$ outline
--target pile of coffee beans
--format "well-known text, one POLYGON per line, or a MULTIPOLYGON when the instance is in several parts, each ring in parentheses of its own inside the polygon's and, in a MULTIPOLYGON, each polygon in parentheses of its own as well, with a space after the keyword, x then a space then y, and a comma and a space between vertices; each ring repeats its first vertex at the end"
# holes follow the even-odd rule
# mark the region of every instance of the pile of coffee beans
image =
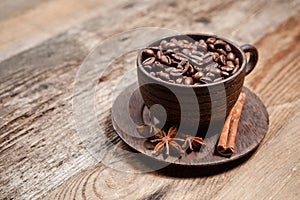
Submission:
POLYGON ((142 55, 142 63, 145 70, 155 77, 171 83, 190 85, 197 85, 211 83, 220 81, 231 76, 237 72, 240 64, 240 60, 232 50, 232 47, 226 42, 216 38, 212 37, 205 40, 202 39, 198 41, 193 40, 191 41, 184 39, 171 38, 170 40, 162 40, 159 46, 152 46, 143 50, 142 55))

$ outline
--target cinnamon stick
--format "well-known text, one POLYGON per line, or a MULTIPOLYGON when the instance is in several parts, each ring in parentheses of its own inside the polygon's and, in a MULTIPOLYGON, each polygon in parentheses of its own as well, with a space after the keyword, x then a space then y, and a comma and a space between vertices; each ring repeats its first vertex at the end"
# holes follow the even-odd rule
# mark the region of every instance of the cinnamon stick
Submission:
POLYGON ((242 92, 239 97, 237 101, 233 107, 225 121, 217 146, 217 152, 221 155, 226 156, 230 156, 234 153, 235 147, 235 142, 237 131, 238 125, 240 118, 243 106, 245 102, 246 94, 242 92))

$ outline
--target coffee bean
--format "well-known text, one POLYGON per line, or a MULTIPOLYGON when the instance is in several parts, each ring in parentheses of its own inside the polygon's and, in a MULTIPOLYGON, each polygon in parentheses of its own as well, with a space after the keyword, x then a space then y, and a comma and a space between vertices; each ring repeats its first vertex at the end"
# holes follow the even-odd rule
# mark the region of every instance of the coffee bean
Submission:
POLYGON ((238 71, 239 67, 238 64, 234 69, 232 73, 230 74, 234 74, 238 71))
POLYGON ((193 50, 191 51, 191 54, 201 57, 204 55, 204 51, 203 52, 201 50, 203 50, 203 47, 201 47, 198 49, 197 50, 193 50), (200 49, 201 49, 201 50, 200 49))
POLYGON ((171 79, 170 78, 169 74, 162 71, 158 72, 156 72, 156 75, 163 79, 167 80, 171 79))
POLYGON ((221 70, 216 67, 217 68, 212 68, 211 67, 210 72, 215 74, 218 75, 221 73, 221 70))
POLYGON ((229 44, 227 44, 225 45, 225 49, 227 52, 231 52, 232 50, 229 44))
POLYGON ((200 79, 200 82, 205 84, 213 82, 211 81, 213 80, 209 77, 204 77, 200 79))
POLYGON ((215 74, 214 74, 210 72, 206 73, 206 76, 211 78, 212 79, 216 78, 215 77, 215 74))
POLYGON ((219 58, 218 62, 221 64, 226 65, 226 57, 224 55, 220 55, 219 58))
POLYGON ((190 64, 188 68, 188 72, 191 74, 194 74, 195 71, 193 66, 190 64))
POLYGON ((233 61, 235 60, 235 55, 231 52, 227 54, 227 59, 233 61))
POLYGON ((151 57, 155 55, 154 51, 150 49, 146 49, 142 52, 147 56, 151 56, 151 57))
POLYGON ((155 61, 154 63, 155 67, 162 69, 164 69, 163 63, 162 65, 159 61, 155 61))
POLYGON ((208 44, 208 49, 211 51, 215 51, 215 46, 212 44, 208 44))
POLYGON ((201 40, 200 39, 199 44, 198 46, 203 48, 203 49, 207 51, 208 45, 207 47, 207 43, 203 40, 201 40))
POLYGON ((150 75, 155 76, 156 76, 156 73, 154 72, 150 72, 150 75))
POLYGON ((144 67, 147 71, 151 71, 152 69, 153 68, 149 65, 145 65, 144 67))
POLYGON ((183 78, 178 78, 178 80, 177 78, 175 82, 178 84, 181 84, 183 80, 183 78))
POLYGON ((203 57, 195 55, 190 55, 190 59, 191 58, 197 61, 201 61, 199 62, 203 61, 203 57))
POLYGON ((159 50, 157 53, 157 59, 160 60, 161 60, 163 54, 162 51, 159 50))
POLYGON ((184 54, 187 56, 192 52, 188 49, 183 49, 182 52, 184 54))
POLYGON ((200 72, 195 73, 192 77, 197 80, 198 80, 204 76, 204 73, 202 71, 198 71, 200 72))
POLYGON ((226 63, 226 67, 227 66, 234 68, 235 66, 233 62, 231 61, 227 61, 226 63))
POLYGON ((183 74, 183 70, 182 69, 178 69, 174 68, 170 73, 171 76, 174 77, 178 77, 182 75, 183 74))
POLYGON ((177 70, 173 67, 167 67, 169 68, 165 68, 165 72, 169 73, 174 70, 177 70))
POLYGON ((221 71, 221 75, 227 77, 229 77, 230 76, 228 72, 224 71, 221 71))
POLYGON ((227 43, 222 40, 216 40, 214 43, 215 46, 225 46, 226 44, 227 43))
POLYGON ((163 46, 168 43, 166 40, 162 40, 160 43, 161 46, 163 46))
POLYGON ((170 42, 177 44, 175 43, 177 43, 177 39, 175 38, 171 38, 170 42))
POLYGON ((221 70, 226 72, 231 73, 234 69, 235 68, 227 66, 223 66, 222 65, 221 70))
POLYGON ((206 43, 211 44, 213 44, 217 39, 213 37, 209 38, 206 40, 206 43))
POLYGON ((220 78, 216 78, 214 81, 214 82, 218 82, 223 80, 223 78, 221 76, 220 78))
POLYGON ((239 58, 235 58, 235 60, 234 60, 236 65, 240 65, 239 58))
POLYGON ((163 46, 161 46, 165 49, 170 48, 173 49, 171 48, 175 48, 178 46, 176 44, 169 42, 167 43, 163 46))
POLYGON ((219 57, 219 53, 215 52, 213 56, 213 59, 216 63, 219 57))
POLYGON ((190 77, 186 77, 184 80, 184 84, 187 85, 193 85, 193 83, 194 83, 192 78, 190 77))
POLYGON ((203 84, 220 81, 230 76, 238 71, 240 62, 236 55, 232 50, 230 45, 225 41, 212 37, 205 39, 207 40, 201 39, 198 41, 191 41, 179 39, 174 37, 169 40, 162 40, 159 46, 154 46, 148 47, 142 51, 144 60, 142 62, 144 69, 154 76, 158 79, 178 84, 194 85, 203 84))
POLYGON ((226 51, 220 48, 216 50, 218 51, 217 52, 221 54, 226 56, 227 55, 226 51))
POLYGON ((162 63, 169 64, 169 59, 166 57, 168 56, 162 55, 161 58, 162 63))
POLYGON ((143 61, 143 65, 149 65, 153 63, 154 63, 155 59, 155 57, 150 57, 148 58, 143 61))

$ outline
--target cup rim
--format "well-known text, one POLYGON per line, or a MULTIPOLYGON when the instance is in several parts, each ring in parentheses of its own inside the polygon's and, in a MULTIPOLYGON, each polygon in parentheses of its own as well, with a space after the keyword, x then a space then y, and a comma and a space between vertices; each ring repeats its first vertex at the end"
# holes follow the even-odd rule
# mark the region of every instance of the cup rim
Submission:
POLYGON ((192 36, 197 36, 212 37, 223 40, 228 43, 239 51, 242 56, 243 61, 241 66, 239 70, 233 75, 221 81, 210 83, 203 84, 199 85, 188 85, 173 83, 158 79, 145 70, 142 64, 142 55, 143 49, 139 50, 139 52, 137 58, 137 66, 146 76, 155 81, 174 87, 174 86, 188 88, 200 88, 204 87, 213 86, 220 84, 224 84, 224 83, 236 78, 244 69, 246 65, 247 61, 245 54, 240 47, 235 43, 230 40, 211 34, 189 33, 187 34, 180 34, 168 36, 155 41, 148 45, 146 48, 159 41, 170 39, 175 37, 176 38, 180 37, 185 36, 192 38, 192 36))

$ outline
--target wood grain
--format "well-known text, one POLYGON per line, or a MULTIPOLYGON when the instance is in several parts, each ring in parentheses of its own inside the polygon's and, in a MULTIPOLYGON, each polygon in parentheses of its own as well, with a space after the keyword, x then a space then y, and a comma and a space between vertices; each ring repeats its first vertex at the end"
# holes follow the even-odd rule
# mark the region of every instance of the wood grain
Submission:
MULTIPOLYGON (((91 9, 86 19, 77 23, 70 29, 71 22, 66 22, 63 29, 67 31, 57 35, 60 30, 51 32, 42 39, 26 39, 26 30, 31 28, 25 26, 23 35, 14 31, 14 18, 6 17, 0 22, 1 30, 7 33, 1 35, 1 41, 6 42, 12 33, 17 38, 1 50, 0 77, 0 193, 2 199, 38 199, 52 191, 47 198, 52 199, 155 199, 159 198, 172 199, 180 197, 187 199, 237 198, 235 194, 242 198, 272 198, 286 197, 296 200, 299 171, 299 149, 296 144, 299 140, 299 100, 298 82, 299 62, 299 1, 276 1, 272 2, 263 0, 255 1, 215 1, 211 2, 191 0, 184 4, 178 0, 170 1, 138 1, 128 0, 123 3, 118 1, 113 4, 100 5, 98 11, 91 9), (97 162, 84 147, 88 140, 83 141, 77 136, 72 114, 73 83, 78 67, 88 53, 98 42, 116 33, 133 28, 152 25, 174 29, 184 32, 199 32, 214 33, 240 43, 255 43, 260 52, 260 60, 257 67, 246 79, 246 86, 255 91, 267 106, 270 116, 270 129, 263 144, 248 162, 228 172, 208 177, 198 178, 180 178, 165 176, 158 172, 143 174, 124 173, 107 167, 102 163, 95 165, 97 162), (11 31, 4 30, 2 24, 6 24, 11 31)), ((126 148, 114 134, 110 120, 111 100, 103 101, 110 98, 112 91, 110 80, 114 77, 109 75, 101 83, 103 95, 97 94, 98 120, 101 128, 115 145, 126 148)), ((133 67, 135 59, 134 53, 113 63, 112 68, 116 69, 122 66, 125 71, 133 67)), ((20 31, 24 26, 17 25, 20 31)), ((41 9, 48 5, 43 3, 41 9)), ((30 13, 32 9, 23 12, 30 13)), ((41 16, 36 14, 33 18, 41 16)), ((79 9, 75 5, 74 10, 79 9)), ((37 21, 50 18, 42 18, 37 21)))

